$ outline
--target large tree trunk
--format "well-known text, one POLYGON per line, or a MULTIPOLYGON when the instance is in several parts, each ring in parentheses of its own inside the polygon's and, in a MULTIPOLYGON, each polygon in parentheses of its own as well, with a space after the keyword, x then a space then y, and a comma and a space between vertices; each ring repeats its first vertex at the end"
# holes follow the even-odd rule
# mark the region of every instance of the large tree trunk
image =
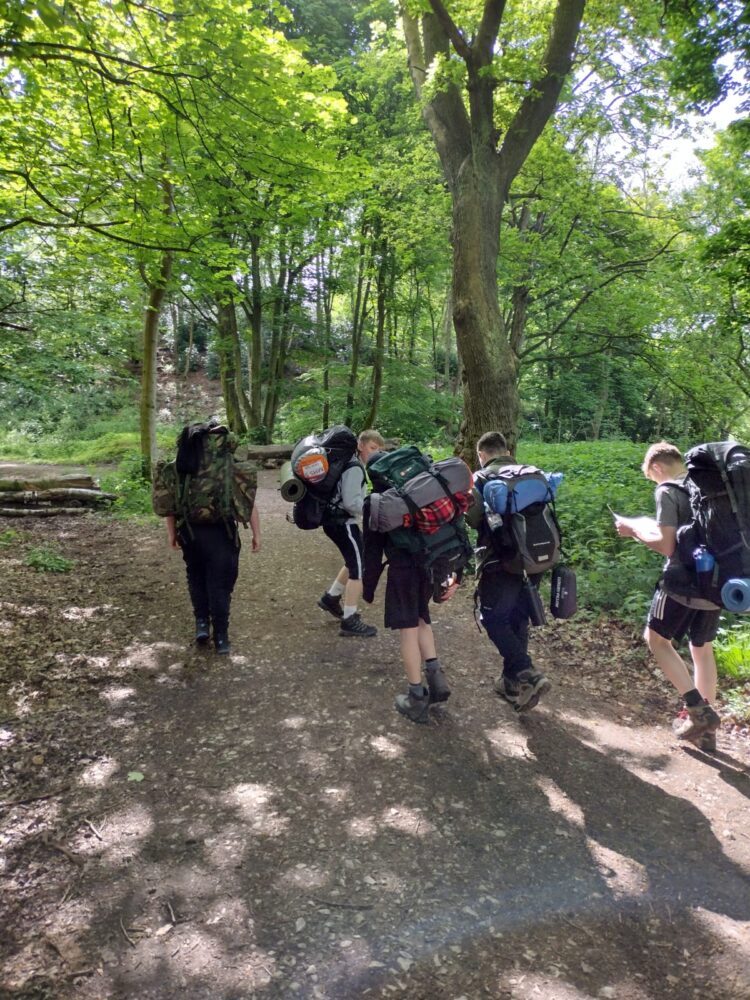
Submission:
POLYGON ((501 86, 493 71, 498 35, 505 11, 505 0, 484 0, 479 24, 464 32, 453 21, 442 0, 427 0, 430 10, 418 19, 402 3, 402 17, 412 80, 419 100, 430 69, 437 60, 450 61, 453 52, 465 63, 466 89, 463 94, 456 83, 447 81, 423 103, 423 115, 435 143, 453 203, 453 312, 459 355, 463 364, 464 416, 458 450, 471 462, 477 437, 486 430, 500 430, 514 446, 520 409, 517 382, 517 364, 504 327, 498 301, 497 267, 502 210, 514 180, 555 109, 564 80, 569 72, 586 0, 557 0, 547 46, 536 77, 531 79, 501 140, 495 124, 495 91, 501 86))

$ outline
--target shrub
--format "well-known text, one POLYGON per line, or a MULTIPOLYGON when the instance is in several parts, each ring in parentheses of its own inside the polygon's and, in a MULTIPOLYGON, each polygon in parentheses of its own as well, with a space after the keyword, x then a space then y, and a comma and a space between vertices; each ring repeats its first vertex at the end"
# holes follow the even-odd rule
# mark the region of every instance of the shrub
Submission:
POLYGON ((74 562, 61 555, 59 552, 50 547, 43 546, 32 548, 28 553, 24 563, 39 572, 67 573, 74 567, 74 562))

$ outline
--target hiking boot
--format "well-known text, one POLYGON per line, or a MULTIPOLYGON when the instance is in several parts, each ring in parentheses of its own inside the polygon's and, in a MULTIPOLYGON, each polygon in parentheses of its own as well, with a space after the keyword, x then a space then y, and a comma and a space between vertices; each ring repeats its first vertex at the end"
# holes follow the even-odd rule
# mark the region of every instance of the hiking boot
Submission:
POLYGON ((423 693, 421 698, 415 697, 409 692, 397 696, 395 700, 395 707, 397 711, 411 720, 416 723, 424 724, 428 722, 430 700, 428 688, 423 687, 423 693))
POLYGON ((516 707, 520 693, 520 685, 503 674, 498 679, 495 684, 495 690, 498 695, 508 702, 511 706, 516 707))
POLYGON ((693 742, 697 747, 705 734, 714 734, 720 726, 721 719, 709 703, 704 702, 699 705, 690 707, 686 706, 675 721, 673 725, 674 734, 678 739, 693 742))
POLYGON ((540 671, 526 670, 518 674, 517 679, 520 689, 514 709, 519 713, 527 712, 536 707, 541 697, 551 689, 552 684, 540 671))
POLYGON ((451 691, 442 667, 438 664, 436 667, 426 670, 426 676, 429 694, 429 700, 430 704, 443 703, 447 701, 450 696, 451 691))
POLYGON ((216 654, 225 655, 230 653, 230 644, 227 633, 223 632, 214 634, 214 645, 216 654))
POLYGON ((352 615, 342 619, 339 634, 341 636, 372 637, 377 634, 377 628, 364 622, 357 612, 352 615))
POLYGON ((195 618, 195 640, 198 645, 203 646, 207 643, 210 637, 210 621, 206 618, 195 618))
POLYGON ((340 595, 334 596, 325 591, 317 603, 320 608, 328 612, 337 619, 343 619, 343 612, 340 595))
POLYGON ((697 748, 703 752, 712 753, 717 751, 716 732, 707 731, 701 736, 696 744, 697 748))

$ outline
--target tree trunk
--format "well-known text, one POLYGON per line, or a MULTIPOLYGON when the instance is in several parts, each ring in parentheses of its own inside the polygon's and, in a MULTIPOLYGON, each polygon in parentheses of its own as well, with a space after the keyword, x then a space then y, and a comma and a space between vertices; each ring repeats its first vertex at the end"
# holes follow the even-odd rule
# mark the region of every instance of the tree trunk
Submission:
POLYGON ((607 350, 604 354, 601 360, 599 390, 598 388, 595 410, 592 418, 591 433, 591 439, 595 441, 600 439, 602 423, 609 397, 610 385, 611 351, 607 350))
POLYGON ((365 428, 373 428, 376 424, 382 390, 385 343, 387 275, 389 255, 387 243, 383 240, 381 245, 380 258, 376 279, 377 299, 376 318, 376 339, 373 362, 373 374, 371 406, 364 424, 365 428))
POLYGON ((221 384, 229 429, 243 436, 251 426, 255 426, 249 404, 242 385, 241 356, 233 297, 223 293, 217 296, 217 329, 216 348, 218 357, 221 384))
POLYGON ((367 301, 369 296, 370 278, 365 281, 366 265, 366 253, 365 232, 364 226, 360 242, 356 294, 352 324, 352 343, 346 402, 345 423, 350 426, 353 418, 354 400, 354 392, 357 380, 362 332, 367 309, 367 301))
POLYGON ((459 355, 463 363, 464 415, 458 447, 466 459, 472 461, 476 438, 486 430, 500 430, 515 448, 519 410, 516 360, 507 338, 498 301, 497 268, 502 209, 514 180, 555 109, 564 82, 572 63, 572 55, 580 28, 585 0, 557 0, 546 48, 536 76, 528 80, 521 99, 501 138, 495 124, 495 92, 502 87, 493 71, 498 36, 506 7, 504 0, 484 0, 480 22, 469 31, 460 31, 441 0, 426 0, 430 10, 417 19, 403 3, 401 9, 411 77, 419 100, 430 69, 439 60, 449 62, 452 50, 464 63, 467 87, 463 93, 457 83, 447 80, 422 103, 423 116, 435 143, 452 198, 453 218, 453 313, 459 355))
POLYGON ((143 332, 143 361, 141 381, 140 420, 140 433, 141 467, 143 477, 150 482, 153 468, 156 461, 157 353, 159 320, 168 282, 171 275, 173 256, 170 251, 162 254, 157 283, 148 285, 148 299, 144 317, 143 332))
POLYGON ((253 413, 260 414, 261 406, 262 381, 261 377, 262 357, 262 294, 260 260, 260 237, 256 233, 250 236, 251 254, 251 273, 252 279, 250 321, 251 336, 250 341, 250 405, 253 413))

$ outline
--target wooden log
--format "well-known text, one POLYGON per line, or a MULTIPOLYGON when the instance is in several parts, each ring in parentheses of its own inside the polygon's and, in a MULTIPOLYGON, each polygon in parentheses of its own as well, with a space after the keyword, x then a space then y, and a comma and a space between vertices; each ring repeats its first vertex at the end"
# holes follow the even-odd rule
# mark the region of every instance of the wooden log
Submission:
POLYGON ((8 517, 12 518, 27 517, 45 517, 61 515, 78 515, 90 513, 90 508, 82 507, 73 508, 51 507, 36 508, 24 507, 18 507, 14 508, 0 508, 0 517, 8 517))
POLYGON ((242 445, 241 451, 247 454, 248 458, 262 461, 269 459, 290 459, 294 445, 290 444, 253 445, 242 445))
POLYGON ((67 489, 56 489, 43 490, 9 491, 0 491, 0 503, 21 504, 66 500, 74 501, 80 501, 84 503, 96 503, 118 499, 115 495, 97 490, 73 488, 67 489))
POLYGON ((37 479, 0 479, 0 492, 18 492, 39 490, 76 488, 94 490, 98 490, 98 484, 91 476, 71 474, 67 475, 48 477, 41 477, 37 479))

